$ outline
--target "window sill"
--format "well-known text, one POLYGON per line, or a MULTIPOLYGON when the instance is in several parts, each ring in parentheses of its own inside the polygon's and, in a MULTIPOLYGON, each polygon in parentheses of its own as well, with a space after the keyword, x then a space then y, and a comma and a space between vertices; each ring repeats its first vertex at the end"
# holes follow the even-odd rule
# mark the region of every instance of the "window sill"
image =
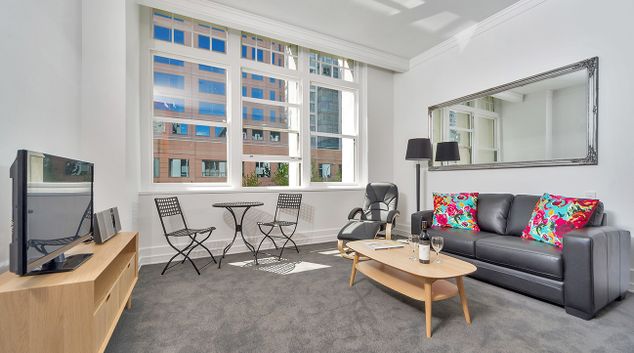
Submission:
POLYGON ((329 192, 352 191, 360 191, 365 189, 365 186, 348 184, 346 185, 332 185, 301 187, 244 187, 216 186, 218 187, 207 186, 170 185, 166 187, 145 188, 137 193, 141 196, 158 195, 168 194, 173 195, 202 194, 231 194, 254 193, 268 193, 299 192, 303 193, 312 192, 329 192))

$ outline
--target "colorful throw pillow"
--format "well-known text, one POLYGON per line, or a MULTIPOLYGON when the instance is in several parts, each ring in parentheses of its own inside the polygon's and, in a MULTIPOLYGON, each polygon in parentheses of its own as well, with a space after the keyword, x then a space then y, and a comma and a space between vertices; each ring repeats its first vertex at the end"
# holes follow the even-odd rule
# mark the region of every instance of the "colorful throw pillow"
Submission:
POLYGON ((559 248, 563 248, 563 234, 571 231, 575 229, 583 228, 588 222, 600 200, 588 199, 583 199, 567 197, 545 193, 536 204, 529 222, 522 234, 522 239, 531 239, 551 244, 559 248))
POLYGON ((442 227, 480 231, 476 220, 477 214, 477 203, 479 193, 475 192, 473 193, 461 193, 443 194, 433 193, 434 202, 433 227, 442 227))

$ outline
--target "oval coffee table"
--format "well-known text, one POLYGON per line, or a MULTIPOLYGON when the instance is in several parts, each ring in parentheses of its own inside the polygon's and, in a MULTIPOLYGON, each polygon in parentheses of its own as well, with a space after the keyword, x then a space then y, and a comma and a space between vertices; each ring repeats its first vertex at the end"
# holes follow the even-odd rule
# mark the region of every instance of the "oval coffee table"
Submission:
POLYGON ((369 278, 391 289, 416 300, 425 302, 426 332, 427 337, 431 337, 432 301, 449 299, 459 294, 465 318, 469 325, 471 321, 463 281, 464 276, 476 271, 476 266, 467 262, 442 254, 440 254, 441 263, 422 264, 409 259, 411 251, 407 244, 403 247, 398 248, 375 250, 368 246, 368 243, 374 243, 399 244, 390 240, 361 240, 347 243, 348 247, 355 251, 349 285, 353 285, 357 270, 369 278), (371 260, 365 261, 359 261, 359 256, 365 256, 371 260), (447 280, 455 278, 455 284, 447 280))

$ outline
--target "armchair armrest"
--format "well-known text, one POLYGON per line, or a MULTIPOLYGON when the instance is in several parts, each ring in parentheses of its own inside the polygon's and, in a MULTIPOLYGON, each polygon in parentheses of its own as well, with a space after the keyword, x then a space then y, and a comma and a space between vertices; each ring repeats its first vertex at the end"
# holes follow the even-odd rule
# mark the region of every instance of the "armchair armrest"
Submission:
POLYGON ((400 214, 401 213, 397 210, 390 210, 387 217, 387 223, 394 224, 396 220, 396 216, 397 218, 400 214))
POLYGON ((591 319, 602 308, 614 300, 623 296, 628 289, 629 284, 630 248, 631 237, 628 231, 606 226, 580 228, 565 234, 563 240, 564 278, 564 302, 567 313, 586 319, 591 319))
POLYGON ((356 207, 351 210, 348 216, 349 221, 350 220, 355 218, 355 217, 358 213, 363 214, 363 209, 359 207, 356 207))
POLYGON ((431 226, 433 218, 433 210, 426 210, 422 211, 416 212, 411 215, 411 230, 412 234, 420 234, 421 230, 421 224, 423 220, 427 221, 429 227, 431 226))

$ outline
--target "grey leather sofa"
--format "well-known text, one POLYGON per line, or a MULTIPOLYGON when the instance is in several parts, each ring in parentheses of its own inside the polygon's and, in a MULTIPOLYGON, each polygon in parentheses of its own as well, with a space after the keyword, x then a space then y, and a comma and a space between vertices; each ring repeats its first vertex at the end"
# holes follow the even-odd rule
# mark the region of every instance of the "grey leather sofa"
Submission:
MULTIPOLYGON (((593 318, 599 310, 615 300, 624 298, 629 287, 630 247, 630 233, 625 230, 607 226, 604 205, 600 203, 586 227, 564 234, 563 250, 541 242, 521 239, 521 233, 528 223, 539 195, 479 194, 477 219, 481 232, 446 228, 430 228, 430 236, 441 236, 445 239, 443 251, 476 265, 478 269, 472 277, 542 299, 565 307, 567 313, 588 320, 593 318)), ((420 233, 421 220, 427 220, 431 226, 433 211, 423 211, 411 214, 412 234, 420 233)))

